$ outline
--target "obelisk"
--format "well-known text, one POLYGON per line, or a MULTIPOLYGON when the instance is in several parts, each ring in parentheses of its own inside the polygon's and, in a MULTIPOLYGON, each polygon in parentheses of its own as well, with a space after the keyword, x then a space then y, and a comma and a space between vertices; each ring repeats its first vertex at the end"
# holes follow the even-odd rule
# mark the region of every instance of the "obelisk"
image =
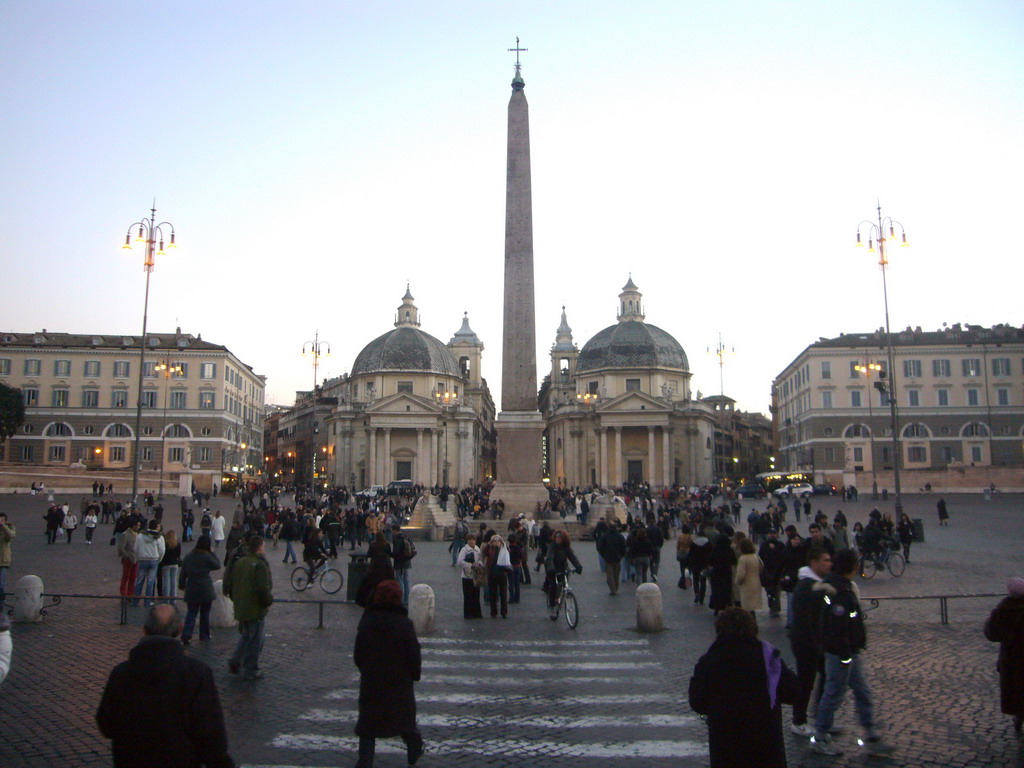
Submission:
POLYGON ((539 501, 542 505, 549 497, 542 480, 542 441, 544 422, 538 406, 535 330, 535 315, 529 117, 519 59, 519 42, 517 37, 517 58, 508 115, 503 337, 501 408, 495 423, 497 443, 497 478, 490 499, 504 501, 508 513, 522 512, 532 516, 539 501))

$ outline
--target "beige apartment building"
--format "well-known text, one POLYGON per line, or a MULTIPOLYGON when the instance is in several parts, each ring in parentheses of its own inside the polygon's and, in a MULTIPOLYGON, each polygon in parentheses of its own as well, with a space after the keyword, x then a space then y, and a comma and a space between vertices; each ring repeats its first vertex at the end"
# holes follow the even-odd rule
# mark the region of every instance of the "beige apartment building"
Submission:
POLYGON ((956 470, 973 467, 1024 467, 1024 329, 1001 324, 990 328, 957 324, 933 332, 910 328, 893 333, 895 376, 889 371, 885 331, 862 334, 846 334, 812 343, 777 376, 773 384, 773 416, 777 437, 777 467, 812 472, 819 478, 851 482, 861 472, 870 485, 871 473, 893 470, 893 442, 888 391, 895 391, 898 420, 901 470, 956 470), (876 386, 881 380, 886 392, 876 386))
MULTIPOLYGON (((55 333, 44 330, 36 333, 0 333, 0 382, 21 390, 26 407, 26 419, 19 432, 0 448, 0 461, 9 464, 112 470, 131 470, 139 386, 140 340, 139 336, 55 333)), ((174 334, 147 334, 141 391, 142 413, 139 463, 142 470, 162 470, 172 486, 189 480, 204 491, 223 483, 224 474, 253 476, 261 469, 265 380, 223 346, 177 330, 174 334)))

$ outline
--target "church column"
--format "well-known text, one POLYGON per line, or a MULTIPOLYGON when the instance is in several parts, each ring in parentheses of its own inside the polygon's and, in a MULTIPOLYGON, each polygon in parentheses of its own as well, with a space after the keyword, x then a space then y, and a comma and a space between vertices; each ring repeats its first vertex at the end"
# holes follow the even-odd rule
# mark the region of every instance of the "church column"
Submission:
POLYGON ((671 448, 671 429, 667 426, 662 426, 662 433, 663 445, 662 449, 663 485, 667 487, 671 486, 673 481, 672 472, 674 465, 671 448))
POLYGON ((606 428, 601 427, 599 431, 600 440, 598 462, 600 483, 603 488, 609 488, 608 467, 608 463, 607 459, 608 451, 608 437, 606 428))
POLYGON ((622 485, 622 427, 615 427, 615 443, 613 459, 614 463, 614 467, 612 475, 614 484, 617 487, 622 485))
POLYGON ((391 428, 384 428, 384 448, 382 462, 381 484, 384 484, 395 478, 391 477, 393 471, 391 455, 391 428))
POLYGON ((414 477, 414 484, 424 484, 424 467, 423 444, 423 428, 416 428, 417 438, 417 442, 415 466, 414 477))
POLYGON ((377 431, 375 427, 368 428, 369 437, 366 463, 367 477, 366 482, 368 487, 377 483, 376 474, 377 461, 376 442, 376 433, 377 431))
POLYGON ((443 460, 440 455, 440 429, 433 429, 431 436, 431 449, 432 459, 431 463, 432 471, 430 484, 439 486, 443 460))
POLYGON ((646 470, 647 477, 645 478, 653 489, 657 484, 655 445, 655 427, 649 425, 647 429, 648 435, 648 464, 646 470))
POLYGON ((348 486, 350 484, 353 470, 352 467, 352 428, 345 428, 342 434, 342 458, 339 464, 337 482, 342 485, 348 486))

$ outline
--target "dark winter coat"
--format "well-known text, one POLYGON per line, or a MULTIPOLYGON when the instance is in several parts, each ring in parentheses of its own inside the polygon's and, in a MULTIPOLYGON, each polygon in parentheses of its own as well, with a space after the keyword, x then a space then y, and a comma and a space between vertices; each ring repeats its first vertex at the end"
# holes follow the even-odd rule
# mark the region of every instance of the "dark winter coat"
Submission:
POLYGON ((392 737, 410 733, 416 729, 416 706, 413 683, 420 680, 421 672, 420 648, 413 624, 402 606, 384 606, 374 605, 365 612, 358 627, 354 651, 354 661, 360 672, 359 717, 354 731, 361 737, 392 737))
POLYGON ((694 712, 707 716, 711 768, 783 768, 787 765, 782 726, 782 704, 795 704, 798 692, 798 680, 781 658, 778 649, 768 647, 780 671, 773 707, 770 699, 764 644, 755 638, 719 637, 698 661, 689 685, 689 703, 694 712))
POLYGON ((984 627, 984 632, 987 639, 1001 644, 997 668, 999 672, 1001 693, 1001 708, 1004 713, 1017 716, 1024 716, 1024 597, 1008 596, 993 610, 984 627))
POLYGON ((601 542, 599 552, 606 562, 613 564, 618 563, 625 557, 627 549, 625 539, 620 531, 616 528, 610 528, 605 534, 601 542))
POLYGON ((179 583, 179 588, 184 590, 184 599, 187 604, 195 604, 212 603, 216 597, 213 582, 210 573, 221 568, 221 563, 217 556, 208 551, 193 549, 182 561, 178 579, 179 583))
POLYGON ((719 610, 729 607, 733 601, 732 591, 733 583, 732 567, 737 563, 735 554, 727 538, 721 537, 713 547, 709 562, 711 569, 710 579, 711 595, 708 605, 711 609, 719 610))
POLYGON ((203 766, 210 768, 233 768, 234 763, 227 750, 227 739, 219 700, 211 669, 204 662, 186 656, 180 643, 174 638, 148 635, 131 650, 128 660, 116 666, 111 672, 96 715, 98 726, 104 736, 113 740, 114 765, 118 768, 189 768, 203 766))
POLYGON ((866 633, 863 616, 857 596, 849 579, 831 573, 824 581, 836 590, 824 596, 825 606, 822 612, 821 625, 821 639, 824 652, 837 655, 842 659, 848 659, 866 647, 866 633))

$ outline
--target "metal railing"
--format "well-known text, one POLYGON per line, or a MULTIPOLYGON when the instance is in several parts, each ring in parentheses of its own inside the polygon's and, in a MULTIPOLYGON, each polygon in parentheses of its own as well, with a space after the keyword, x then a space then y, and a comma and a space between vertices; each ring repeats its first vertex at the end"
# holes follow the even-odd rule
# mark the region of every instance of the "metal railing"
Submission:
POLYGON ((1002 598, 1006 594, 998 593, 970 593, 965 594, 922 595, 906 596, 864 597, 861 603, 866 602, 870 605, 866 610, 873 610, 879 608, 881 601, 924 600, 938 600, 941 624, 949 625, 949 601, 956 599, 985 598, 1002 598))
MULTIPOLYGON (((40 611, 41 616, 47 616, 48 610, 61 605, 65 599, 119 600, 119 625, 128 625, 128 611, 131 601, 142 601, 149 600, 154 602, 177 603, 184 604, 184 599, 177 597, 172 599, 158 596, 152 596, 148 598, 141 596, 131 596, 69 593, 42 593, 44 605, 40 611), (46 598, 51 602, 46 604, 46 598)), ((292 604, 317 605, 318 611, 318 618, 317 629, 324 629, 324 605, 355 605, 354 601, 337 599, 303 599, 275 598, 274 604, 292 604)), ((5 603, 8 614, 13 614, 14 610, 10 603, 5 603)))

